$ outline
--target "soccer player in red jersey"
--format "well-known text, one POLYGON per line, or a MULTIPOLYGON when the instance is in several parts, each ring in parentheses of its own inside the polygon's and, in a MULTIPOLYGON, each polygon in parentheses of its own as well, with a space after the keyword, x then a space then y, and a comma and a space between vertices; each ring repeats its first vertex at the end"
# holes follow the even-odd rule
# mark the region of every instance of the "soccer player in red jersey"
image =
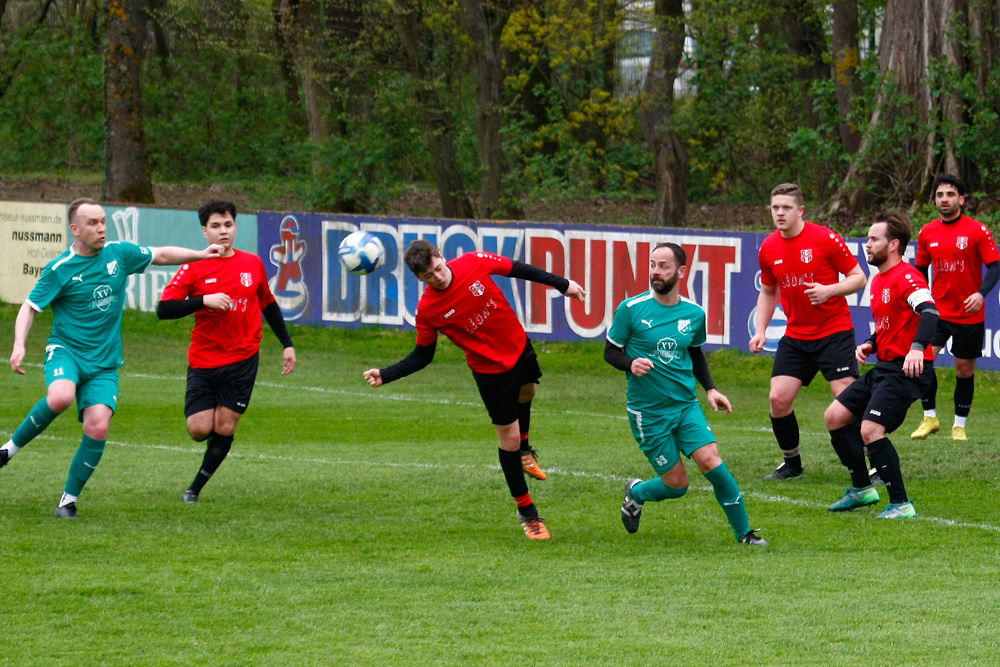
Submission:
POLYGON ((864 451, 884 482, 889 495, 889 504, 877 517, 888 519, 916 517, 916 512, 906 493, 897 453, 887 436, 903 423, 909 406, 925 392, 934 375, 931 341, 939 316, 933 297, 922 274, 902 258, 911 237, 912 227, 906 215, 897 211, 885 211, 876 215, 869 232, 866 247, 869 263, 879 270, 871 282, 871 305, 875 328, 873 335, 856 349, 857 362, 864 363, 870 354, 876 353, 877 361, 874 368, 842 391, 826 410, 825 421, 838 456, 850 473, 852 481, 843 498, 827 508, 831 511, 846 511, 877 503, 880 495, 870 481, 864 451), (849 426, 860 420, 860 442, 849 426))
MULTIPOLYGON (((955 415, 952 431, 952 440, 967 441, 965 429, 973 398, 976 359, 981 356, 984 342, 985 298, 1000 279, 1000 254, 987 226, 963 214, 966 190, 962 181, 952 175, 942 175, 936 179, 934 186, 935 204, 942 216, 924 226, 919 233, 915 265, 930 282, 934 299, 940 311, 940 318, 931 344, 937 356, 950 337, 952 341, 951 351, 955 359, 956 383, 954 394, 955 415), (988 268, 984 279, 983 264, 988 268), (928 275, 933 266, 933 276, 928 275)), ((936 408, 937 382, 935 377, 927 393, 921 399, 925 417, 910 437, 921 440, 940 429, 936 408)))
POLYGON ((363 377, 374 388, 424 369, 433 360, 438 333, 442 333, 463 350, 499 439, 499 458, 502 472, 517 506, 517 515, 528 539, 548 539, 550 535, 531 498, 525 479, 520 451, 523 414, 530 406, 541 373, 533 347, 515 313, 491 276, 498 275, 529 280, 554 287, 566 296, 584 300, 586 291, 576 282, 527 264, 482 251, 468 252, 448 263, 434 245, 425 240, 416 240, 408 247, 404 259, 410 270, 427 285, 419 301, 416 313, 417 345, 408 356, 387 368, 366 370, 363 377))
POLYGON ((296 354, 281 312, 268 286, 264 265, 258 256, 233 248, 236 232, 236 209, 232 202, 212 201, 205 204, 198 212, 204 235, 213 243, 221 245, 225 250, 219 258, 182 266, 164 290, 156 313, 162 319, 175 319, 194 313, 195 321, 190 349, 185 410, 189 435, 197 442, 208 441, 202 465, 189 488, 181 495, 184 502, 193 503, 198 501, 200 491, 228 455, 239 420, 249 404, 258 368, 260 343, 262 338, 261 312, 284 348, 281 375, 291 373, 296 364, 296 354))
POLYGON ((786 331, 779 343, 772 371, 769 399, 772 428, 783 456, 783 463, 764 479, 789 479, 801 477, 803 472, 799 446, 799 430, 793 404, 801 388, 809 385, 817 372, 822 372, 835 397, 858 377, 853 324, 845 296, 863 288, 866 283, 865 274, 841 237, 830 229, 804 220, 803 194, 797 185, 787 183, 776 186, 771 193, 771 212, 776 230, 765 239, 759 251, 760 287, 755 319, 755 333, 748 344, 752 353, 764 350, 767 329, 775 312, 779 290, 782 308, 787 319, 786 331))

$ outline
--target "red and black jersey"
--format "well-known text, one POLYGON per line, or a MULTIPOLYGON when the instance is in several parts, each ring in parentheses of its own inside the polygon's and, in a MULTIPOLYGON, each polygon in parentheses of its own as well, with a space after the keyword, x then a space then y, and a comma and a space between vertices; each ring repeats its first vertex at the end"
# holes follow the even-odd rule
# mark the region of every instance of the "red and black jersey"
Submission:
POLYGON ((447 263, 453 274, 452 281, 446 289, 439 290, 429 286, 425 288, 416 310, 417 346, 426 346, 435 342, 439 332, 445 335, 458 347, 464 351, 470 368, 477 372, 494 374, 504 372, 514 367, 527 342, 527 336, 516 315, 491 275, 509 275, 513 265, 511 259, 481 251, 466 253, 447 263))
POLYGON ((805 294, 807 283, 833 284, 840 281, 840 274, 846 274, 858 266, 857 258, 852 254, 841 236, 826 227, 805 221, 803 230, 793 238, 784 238, 779 231, 772 232, 762 243, 759 253, 762 285, 779 287, 782 307, 787 318, 786 335, 799 340, 813 340, 854 328, 845 296, 834 297, 819 305, 813 305, 805 294))
MULTIPOLYGON (((920 315, 914 310, 920 303, 933 302, 933 297, 921 272, 904 260, 884 273, 879 272, 871 279, 871 307, 875 325, 875 333, 878 359, 882 361, 892 361, 905 357, 910 350, 918 329, 920 315)), ((924 361, 934 361, 933 347, 928 345, 924 351, 924 361)))
POLYGON ((953 222, 944 222, 939 218, 923 227, 918 235, 918 246, 915 264, 920 268, 932 267, 931 289, 942 320, 962 324, 984 323, 985 308, 973 313, 965 312, 964 301, 983 285, 983 266, 1000 260, 1000 255, 991 233, 985 225, 967 216, 963 215, 953 222))
POLYGON ((208 259, 181 266, 160 297, 162 301, 178 300, 224 292, 235 302, 235 308, 230 311, 212 311, 205 307, 195 312, 195 325, 189 350, 189 365, 194 368, 216 368, 247 359, 258 352, 262 335, 262 310, 273 302, 274 298, 268 285, 264 266, 259 256, 236 249, 233 256, 208 259))

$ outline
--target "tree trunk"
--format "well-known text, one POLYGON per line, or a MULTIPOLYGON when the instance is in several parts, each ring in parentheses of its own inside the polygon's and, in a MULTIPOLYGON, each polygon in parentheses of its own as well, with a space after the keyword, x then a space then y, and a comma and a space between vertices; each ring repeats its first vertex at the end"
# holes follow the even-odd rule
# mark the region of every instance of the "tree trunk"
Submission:
POLYGON ((786 44, 795 61, 793 67, 795 81, 799 84, 802 109, 809 127, 815 129, 821 125, 821 118, 815 107, 815 97, 811 89, 814 82, 829 79, 829 69, 823 60, 826 49, 826 39, 821 17, 815 12, 813 0, 775 0, 771 8, 770 31, 782 42, 786 44))
POLYGON ((656 0, 654 8, 654 20, 657 27, 649 67, 641 94, 639 115, 646 144, 654 156, 657 177, 658 199, 655 206, 653 218, 656 224, 680 227, 686 215, 687 193, 687 154, 673 123, 674 82, 683 53, 684 35, 684 19, 683 0, 656 0))
POLYGON ((503 106, 502 94, 503 76, 502 58, 500 50, 500 35, 512 11, 512 2, 508 0, 485 2, 478 0, 461 0, 462 13, 468 34, 472 41, 475 76, 477 84, 477 107, 475 121, 475 131, 477 142, 477 151, 483 172, 481 187, 481 214, 487 218, 520 218, 524 215, 518 199, 514 194, 505 192, 503 183, 509 167, 506 161, 502 142, 503 106))
POLYGON ((105 63, 105 119, 106 145, 104 191, 104 200, 133 203, 154 203, 141 104, 141 64, 146 32, 146 16, 144 0, 108 0, 105 63))
POLYGON ((860 93, 860 84, 858 78, 858 67, 860 62, 858 41, 859 29, 858 0, 837 0, 834 4, 833 40, 834 80, 838 111, 838 129, 842 145, 848 154, 855 154, 860 146, 862 136, 852 115, 854 111, 854 101, 860 93))
POLYGON ((307 121, 310 137, 314 144, 320 145, 332 135, 333 127, 329 117, 333 99, 329 79, 323 67, 323 60, 326 55, 325 34, 325 14, 320 6, 324 0, 284 0, 280 11, 283 36, 294 57, 304 91, 307 121))
POLYGON ((434 59, 435 48, 434 39, 415 6, 402 2, 398 2, 393 13, 393 23, 401 44, 404 64, 413 79, 431 156, 431 167, 437 190, 443 216, 447 218, 471 218, 475 215, 466 192, 456 152, 456 129, 453 117, 439 96, 434 83, 437 76, 434 59))

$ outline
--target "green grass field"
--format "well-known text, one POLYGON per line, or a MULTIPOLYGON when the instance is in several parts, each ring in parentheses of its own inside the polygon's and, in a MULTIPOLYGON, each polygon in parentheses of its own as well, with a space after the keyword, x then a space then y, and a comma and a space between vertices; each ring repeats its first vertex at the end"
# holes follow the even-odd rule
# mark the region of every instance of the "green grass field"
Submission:
MULTIPOLYGON (((120 399, 105 457, 79 502, 80 521, 68 522, 52 516, 81 433, 73 414, 66 413, 0 472, 0 665, 299 665, 996 664, 999 636, 996 579, 1000 538, 997 498, 998 381, 993 374, 979 372, 969 443, 958 446, 942 434, 918 443, 908 437, 921 416, 916 405, 895 438, 918 520, 876 522, 877 508, 833 516, 824 509, 850 483, 831 448, 820 417, 831 396, 822 381, 803 392, 797 404, 807 476, 800 480, 768 483, 761 479, 780 461, 766 418, 770 360, 723 352, 710 356, 715 379, 736 407, 730 416, 709 415, 723 456, 744 490, 752 522, 773 545, 763 550, 737 545, 705 479, 690 465, 691 491, 682 499, 647 506, 639 534, 627 535, 618 518, 624 480, 652 475, 623 418, 625 377, 602 362, 602 344, 537 344, 544 372, 530 432, 550 480, 529 485, 554 538, 544 543, 524 539, 497 464, 495 436, 460 352, 443 343, 431 368, 375 391, 363 383, 362 370, 394 361, 410 351, 413 334, 292 328, 300 358, 296 373, 281 379, 279 346, 268 330, 254 399, 238 431, 233 452, 194 506, 179 499, 198 468, 203 448, 187 438, 182 414, 189 320, 159 323, 149 315, 127 313, 120 399)), ((5 439, 44 392, 41 358, 51 319, 42 314, 30 339, 28 375, 0 374, 0 429, 5 439)), ((953 372, 940 373, 942 422, 950 427, 953 372)), ((0 307, 4 348, 9 352, 16 307, 0 307)))

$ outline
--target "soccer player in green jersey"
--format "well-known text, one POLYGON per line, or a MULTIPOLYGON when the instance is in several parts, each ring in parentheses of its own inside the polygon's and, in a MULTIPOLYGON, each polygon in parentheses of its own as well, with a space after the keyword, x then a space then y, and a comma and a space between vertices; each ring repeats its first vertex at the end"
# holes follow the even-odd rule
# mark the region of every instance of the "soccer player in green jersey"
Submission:
POLYGON ((218 244, 199 251, 176 247, 143 247, 127 242, 106 242, 106 213, 93 199, 78 199, 70 204, 68 214, 74 241, 72 246, 48 264, 18 313, 10 365, 15 372, 23 374, 26 341, 37 313, 51 305, 54 316, 52 330, 45 349, 45 375, 48 394, 35 405, 7 443, 0 447, 0 467, 4 467, 18 451, 38 435, 76 400, 79 419, 83 426, 83 438, 71 464, 64 492, 55 513, 58 518, 76 519, 76 501, 102 457, 111 419, 116 409, 118 390, 118 368, 122 363, 121 324, 129 275, 144 271, 149 264, 174 265, 220 256, 223 250, 218 244))
POLYGON ((679 295, 679 286, 687 271, 687 257, 682 247, 673 243, 660 243, 651 252, 649 275, 651 290, 619 303, 607 336, 605 360, 628 376, 627 410, 633 434, 658 476, 646 481, 631 478, 626 484, 621 513, 623 524, 629 533, 637 532, 644 503, 681 497, 686 493, 689 482, 680 454, 692 458, 711 485, 739 543, 761 546, 769 545, 752 530, 739 486, 720 457, 716 441, 697 398, 696 380, 706 389, 708 402, 716 412, 723 407, 728 415, 732 408, 729 400, 716 389, 701 346, 706 340, 705 313, 702 307, 679 295))

